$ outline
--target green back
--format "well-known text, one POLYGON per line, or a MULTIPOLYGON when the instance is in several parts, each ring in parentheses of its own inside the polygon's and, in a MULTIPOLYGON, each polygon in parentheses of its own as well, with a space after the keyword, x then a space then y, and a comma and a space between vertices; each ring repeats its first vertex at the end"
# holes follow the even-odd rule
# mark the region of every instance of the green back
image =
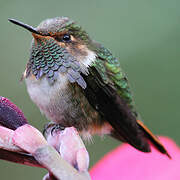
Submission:
POLYGON ((121 68, 120 63, 118 59, 114 57, 110 51, 99 44, 96 44, 96 48, 97 47, 95 50, 97 54, 97 58, 95 62, 94 62, 92 66, 94 66, 100 75, 103 80, 104 83, 109 85, 115 89, 117 93, 129 106, 132 110, 135 115, 137 114, 135 111, 133 98, 132 95, 126 74, 125 74, 121 68))

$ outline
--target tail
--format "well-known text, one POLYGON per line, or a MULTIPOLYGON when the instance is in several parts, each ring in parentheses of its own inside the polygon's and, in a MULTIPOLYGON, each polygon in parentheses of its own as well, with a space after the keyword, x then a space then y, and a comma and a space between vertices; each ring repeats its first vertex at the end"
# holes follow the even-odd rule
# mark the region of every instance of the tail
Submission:
POLYGON ((171 157, 168 153, 167 151, 158 138, 154 135, 153 134, 140 120, 137 120, 137 123, 139 126, 143 131, 145 135, 152 143, 161 153, 166 154, 171 160, 171 157))

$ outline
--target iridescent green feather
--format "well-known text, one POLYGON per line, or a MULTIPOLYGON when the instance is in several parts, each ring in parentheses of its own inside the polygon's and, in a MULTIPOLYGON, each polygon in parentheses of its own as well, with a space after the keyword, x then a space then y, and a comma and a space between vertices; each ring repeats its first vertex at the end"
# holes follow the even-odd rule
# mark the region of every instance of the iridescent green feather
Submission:
POLYGON ((114 57, 109 50, 105 48, 100 45, 99 44, 97 50, 96 48, 97 58, 93 65, 96 69, 100 75, 104 83, 107 84, 111 85, 111 87, 115 88, 120 97, 122 97, 132 110, 135 114, 133 98, 131 93, 127 78, 125 74, 121 68, 119 60, 114 57))
POLYGON ((38 45, 34 43, 32 45, 31 56, 29 61, 27 65, 27 72, 26 77, 30 76, 31 71, 36 78, 36 79, 40 79, 44 76, 46 76, 46 78, 51 85, 53 85, 57 79, 59 73, 63 74, 66 73, 68 80, 72 83, 76 82, 84 89, 87 87, 86 83, 82 77, 81 75, 82 71, 79 63, 66 49, 59 46, 53 39, 49 40, 45 39, 47 38, 42 39, 43 38, 36 40, 38 41, 38 45))

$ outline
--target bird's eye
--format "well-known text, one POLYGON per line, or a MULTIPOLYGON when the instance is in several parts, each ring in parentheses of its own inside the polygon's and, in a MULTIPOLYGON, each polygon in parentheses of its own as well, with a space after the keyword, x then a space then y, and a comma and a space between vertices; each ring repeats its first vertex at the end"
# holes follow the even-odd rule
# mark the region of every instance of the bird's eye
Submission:
POLYGON ((71 36, 69 34, 65 34, 63 37, 63 41, 66 42, 70 42, 71 40, 71 36))

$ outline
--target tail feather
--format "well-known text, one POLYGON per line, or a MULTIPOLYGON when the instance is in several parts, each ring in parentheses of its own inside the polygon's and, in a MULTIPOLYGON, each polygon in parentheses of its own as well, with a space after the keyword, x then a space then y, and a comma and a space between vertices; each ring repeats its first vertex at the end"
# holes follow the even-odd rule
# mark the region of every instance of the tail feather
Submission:
POLYGON ((161 153, 166 154, 171 160, 171 157, 165 148, 157 137, 144 125, 142 121, 138 120, 137 119, 137 123, 139 126, 143 131, 147 137, 153 144, 161 153))

